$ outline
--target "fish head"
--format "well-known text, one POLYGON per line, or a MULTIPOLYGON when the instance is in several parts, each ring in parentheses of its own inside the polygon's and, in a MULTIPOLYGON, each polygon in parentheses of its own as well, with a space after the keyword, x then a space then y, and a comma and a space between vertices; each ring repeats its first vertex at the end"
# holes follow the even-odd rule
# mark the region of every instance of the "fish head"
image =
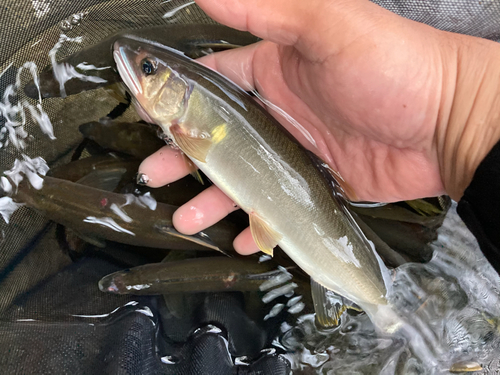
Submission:
POLYGON ((126 38, 120 38, 113 44, 113 54, 119 74, 132 95, 134 103, 139 114, 145 121, 158 124, 166 131, 165 126, 176 122, 183 114, 186 108, 190 90, 188 81, 179 73, 181 62, 178 61, 178 52, 168 47, 141 40, 126 38))

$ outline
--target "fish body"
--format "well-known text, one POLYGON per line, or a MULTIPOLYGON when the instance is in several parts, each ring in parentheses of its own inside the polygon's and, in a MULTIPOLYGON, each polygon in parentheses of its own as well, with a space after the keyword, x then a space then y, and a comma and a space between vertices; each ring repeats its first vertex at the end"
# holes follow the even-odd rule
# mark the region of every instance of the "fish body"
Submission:
POLYGON ((114 122, 103 123, 95 121, 80 125, 79 130, 85 137, 94 141, 99 144, 103 148, 124 153, 135 157, 139 159, 144 159, 158 150, 165 144, 158 136, 157 131, 151 125, 140 123, 114 122))
POLYGON ((49 170, 47 174, 48 176, 69 181, 103 190, 118 192, 124 186, 135 181, 135 176, 141 161, 130 157, 121 157, 111 153, 103 155, 97 155, 73 161, 67 164, 58 166, 49 170))
POLYGON ((158 203, 152 199, 136 197, 131 194, 118 194, 47 176, 43 176, 43 186, 39 189, 35 189, 28 181, 22 180, 12 198, 17 202, 22 203, 44 214, 47 218, 70 228, 86 237, 115 241, 131 245, 165 249, 194 250, 218 250, 224 252, 232 252, 232 242, 238 232, 238 228, 230 222, 219 223, 193 236, 186 236, 179 233, 173 228, 172 221, 173 214, 178 207, 166 204, 158 203))
POLYGON ((332 192, 332 187, 315 166, 307 151, 285 131, 277 121, 257 104, 241 89, 217 73, 192 61, 169 48, 142 40, 125 38, 118 40, 114 46, 114 55, 120 75, 140 106, 140 111, 151 121, 159 125, 172 140, 214 183, 249 215, 253 237, 263 250, 278 244, 315 282, 348 298, 369 312, 377 305, 386 304, 385 269, 339 199, 332 192))
POLYGON ((260 291, 259 287, 266 281, 277 277, 284 272, 277 269, 273 262, 258 263, 251 260, 220 257, 205 257, 178 261, 148 264, 121 271, 105 276, 99 283, 100 290, 117 294, 134 294, 147 295, 180 293, 239 291, 260 291))

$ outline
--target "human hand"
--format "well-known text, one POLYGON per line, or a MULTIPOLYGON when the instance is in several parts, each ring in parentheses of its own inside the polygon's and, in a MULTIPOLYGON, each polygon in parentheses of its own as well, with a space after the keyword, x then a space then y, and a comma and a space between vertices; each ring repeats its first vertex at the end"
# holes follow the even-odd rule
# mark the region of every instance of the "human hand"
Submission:
MULTIPOLYGON (((439 31, 425 25, 401 18, 366 0, 314 0, 307 2, 299 0, 197 0, 198 4, 217 21, 237 29, 249 31, 265 40, 254 45, 203 57, 200 62, 219 71, 246 90, 255 89, 266 99, 283 110, 300 123, 304 129, 298 129, 269 107, 270 112, 306 147, 320 156, 350 184, 359 199, 371 201, 399 201, 446 193, 459 200, 478 164, 500 138, 499 110, 500 106, 500 48, 495 42, 439 31)), ((233 202, 213 185, 179 209, 174 216, 174 224, 179 231, 191 234, 210 226, 235 209, 233 202)), ((139 170, 150 178, 149 186, 160 186, 175 180, 188 173, 188 168, 175 150, 164 148, 143 162, 139 170)), ((235 239, 235 248, 243 254, 258 251, 248 229, 235 239)))

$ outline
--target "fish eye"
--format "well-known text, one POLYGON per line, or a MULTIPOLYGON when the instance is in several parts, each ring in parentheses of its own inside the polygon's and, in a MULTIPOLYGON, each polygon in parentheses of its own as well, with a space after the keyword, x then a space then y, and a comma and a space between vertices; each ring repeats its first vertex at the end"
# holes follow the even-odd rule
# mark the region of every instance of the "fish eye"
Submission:
POLYGON ((152 61, 151 60, 146 58, 142 61, 141 66, 142 72, 146 75, 150 75, 156 73, 156 64, 152 61))

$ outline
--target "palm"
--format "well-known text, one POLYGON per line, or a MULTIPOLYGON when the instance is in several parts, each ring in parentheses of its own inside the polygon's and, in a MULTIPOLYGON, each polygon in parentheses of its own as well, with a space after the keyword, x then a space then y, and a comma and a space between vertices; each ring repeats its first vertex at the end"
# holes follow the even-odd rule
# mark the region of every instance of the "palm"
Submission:
POLYGON ((436 195, 443 192, 433 140, 437 120, 439 99, 435 93, 438 83, 438 78, 425 69, 425 62, 417 56, 429 56, 423 51, 395 48, 392 40, 383 40, 371 52, 368 46, 374 40, 361 38, 336 54, 324 49, 315 61, 305 57, 294 47, 280 47, 272 43, 263 43, 253 51, 253 79, 256 87, 263 96, 292 116, 310 133, 316 144, 312 146, 303 133, 285 120, 281 121, 306 147, 314 151, 335 168, 354 189, 361 200, 390 201, 436 195), (398 70, 395 61, 406 70, 398 70), (398 49, 397 57, 391 52, 398 49))

